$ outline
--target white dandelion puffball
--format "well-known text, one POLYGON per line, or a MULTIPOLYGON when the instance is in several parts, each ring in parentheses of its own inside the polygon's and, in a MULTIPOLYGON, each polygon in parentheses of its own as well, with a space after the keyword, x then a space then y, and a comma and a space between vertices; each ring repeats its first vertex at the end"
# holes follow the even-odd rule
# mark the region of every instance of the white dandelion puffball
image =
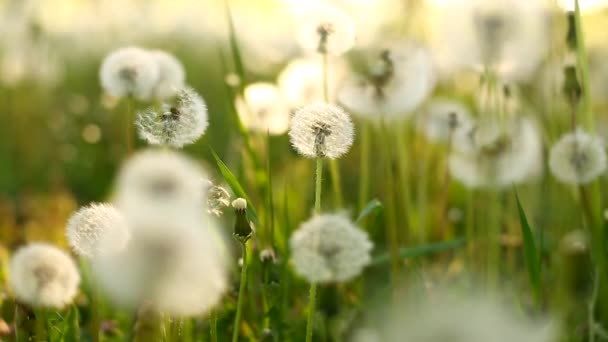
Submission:
POLYGON ((471 128, 473 124, 472 118, 470 112, 465 106, 458 102, 446 99, 435 99, 430 102, 422 112, 419 117, 417 123, 418 129, 422 131, 429 140, 433 142, 444 142, 450 139, 456 130, 465 130, 471 128))
POLYGON ((77 293, 80 280, 80 276, 73 260, 68 254, 54 246, 43 243, 32 243, 17 250, 11 260, 10 267, 9 283, 18 300, 33 307, 62 308, 71 302, 77 293))
POLYGON ((331 159, 335 159, 343 155, 348 152, 353 142, 354 136, 354 127, 349 115, 343 109, 336 105, 317 102, 298 109, 293 116, 289 132, 290 140, 294 148, 302 155, 310 158, 325 157, 331 159))
POLYGON ((359 275, 370 262, 370 252, 373 246, 366 233, 361 230, 344 215, 340 214, 323 214, 315 216, 303 223, 299 227, 290 238, 290 245, 292 256, 292 261, 296 272, 311 283, 322 283, 345 282, 359 275))
POLYGON ((174 216, 178 216, 182 213, 198 212, 205 207, 206 195, 201 191, 201 178, 208 179, 203 169, 188 157, 180 153, 168 150, 145 150, 136 154, 126 161, 122 167, 118 176, 113 202, 126 218, 130 226, 139 221, 148 222, 170 221, 174 216))
POLYGON ((548 49, 547 37, 550 33, 550 2, 519 0, 510 1, 494 0, 455 0, 438 9, 433 34, 434 55, 439 68, 446 76, 463 69, 470 68, 481 71, 487 66, 504 80, 512 81, 525 80, 532 76, 535 69, 543 61, 548 49))
POLYGON ((310 8, 300 24, 298 38, 300 45, 304 50, 322 53, 332 55, 340 55, 352 48, 355 43, 355 25, 353 20, 350 16, 338 9, 327 5, 319 4, 310 8))
POLYGON ((552 173, 559 181, 571 184, 585 184, 591 182, 599 176, 603 174, 606 169, 606 153, 604 147, 600 138, 591 135, 579 129, 574 132, 563 135, 558 142, 554 144, 550 151, 549 160, 549 166, 552 173))
MULTIPOLYGON (((310 103, 324 100, 323 86, 324 78, 324 71, 323 64, 319 58, 300 58, 292 61, 287 65, 279 75, 277 81, 278 86, 290 108, 294 109, 310 103)), ((328 80, 328 94, 330 101, 335 98, 335 91, 344 71, 344 66, 336 61, 327 66, 328 80)))
POLYGON ((420 342, 443 342, 448 341, 485 342, 489 341, 496 342, 554 342, 556 337, 556 326, 549 321, 522 317, 520 313, 513 309, 509 309, 509 305, 487 295, 457 295, 441 290, 435 291, 433 297, 413 300, 401 304, 387 318, 386 329, 380 329, 384 336, 380 340, 388 342, 413 341, 420 342))
POLYGON ((503 188, 515 184, 519 184, 538 177, 542 169, 542 143, 540 134, 536 125, 530 118, 512 118, 505 122, 500 122, 490 119, 478 121, 468 129, 456 130, 453 139, 453 150, 448 161, 451 175, 465 185, 472 188, 486 187, 503 188))
POLYGON ((184 317, 204 314, 217 305, 227 288, 227 266, 224 240, 212 221, 203 216, 191 214, 173 218, 170 222, 151 222, 133 226, 132 237, 124 250, 119 253, 94 259, 93 270, 98 283, 113 302, 122 307, 134 309, 145 303, 152 305, 155 309, 173 316, 184 317))
POLYGON ((105 57, 100 69, 100 74, 101 84, 106 92, 115 97, 119 97, 132 96, 140 100, 148 100, 153 95, 152 93, 159 80, 160 74, 160 69, 158 64, 152 54, 145 50, 137 47, 126 47, 114 51, 105 57))
POLYGON ((76 254, 85 257, 94 257, 98 255, 115 253, 123 249, 129 238, 130 233, 126 222, 122 214, 110 204, 99 204, 95 203, 88 206, 81 208, 71 216, 67 223, 66 230, 67 241, 76 254), (112 244, 106 244, 107 250, 101 248, 100 241, 105 238, 112 241, 112 244))
POLYGON ((410 42, 391 43, 386 47, 381 49, 369 64, 367 75, 357 75, 345 81, 338 92, 338 101, 353 113, 367 119, 404 119, 430 96, 436 84, 436 77, 431 58, 426 48, 418 44, 410 42))
POLYGON ((176 97, 172 104, 168 102, 163 104, 160 110, 152 108, 139 113, 136 119, 136 125, 140 137, 144 140, 153 145, 162 145, 180 148, 186 145, 196 142, 204 133, 208 126, 208 117, 207 108, 205 103, 201 96, 197 94, 195 90, 189 87, 184 87, 177 91, 176 97))
POLYGON ((159 76, 152 92, 153 97, 157 99, 163 100, 175 95, 179 89, 182 89, 185 85, 185 73, 184 68, 180 61, 172 55, 162 50, 154 50, 149 52, 157 64, 159 69, 159 76))
POLYGON ((280 135, 286 133, 289 127, 289 109, 284 99, 282 94, 274 84, 262 82, 247 85, 244 91, 244 98, 237 98, 235 104, 241 121, 245 127, 252 131, 266 134, 267 132, 272 135, 280 135))

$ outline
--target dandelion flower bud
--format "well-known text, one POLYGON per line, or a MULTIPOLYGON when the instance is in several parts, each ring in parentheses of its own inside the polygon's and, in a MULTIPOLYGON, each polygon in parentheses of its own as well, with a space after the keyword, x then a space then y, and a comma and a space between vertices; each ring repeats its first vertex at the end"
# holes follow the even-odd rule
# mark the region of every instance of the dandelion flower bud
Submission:
POLYGON ((132 96, 141 100, 147 100, 151 97, 153 89, 156 85, 159 79, 159 67, 156 61, 148 51, 137 47, 126 47, 114 51, 106 56, 101 66, 100 72, 101 84, 105 91, 115 97, 132 96))
POLYGON ((9 283, 18 300, 34 307, 40 307, 61 308, 70 303, 77 293, 80 280, 80 276, 75 264, 68 254, 54 246, 42 243, 33 243, 19 249, 14 255, 10 265, 11 269, 9 283))
POLYGON ((444 142, 449 140, 457 129, 463 129, 470 128, 473 124, 469 110, 461 104, 454 101, 443 99, 436 99, 430 103, 421 114, 418 120, 418 128, 423 131, 426 136, 430 141, 437 142, 444 142))
POLYGON ((294 233, 290 239, 290 244, 292 259, 296 273, 313 283, 321 283, 344 282, 360 274, 364 267, 370 263, 370 252, 373 246, 366 233, 354 225, 346 216, 338 214, 324 214, 316 216, 305 222, 294 233))
POLYGON ((168 145, 179 149, 185 145, 192 144, 202 136, 208 126, 208 115, 206 105, 204 101, 192 88, 184 87, 179 90, 174 103, 164 103, 159 111, 155 109, 148 109, 139 113, 136 120, 136 124, 140 137, 153 145, 168 145))
POLYGON ((298 37, 300 45, 304 50, 311 51, 315 51, 323 54, 336 55, 340 55, 351 49, 355 42, 355 27, 353 19, 338 9, 325 5, 320 5, 312 8, 301 24, 298 37))
POLYGON ((592 181, 606 170, 606 157, 604 148, 600 139, 581 130, 563 135, 560 139, 551 149, 549 159, 549 166, 552 173, 559 181, 571 184, 585 184, 592 181))
POLYGON ((126 244, 129 238, 129 231, 125 220, 120 212, 110 204, 94 204, 80 209, 70 217, 66 227, 66 234, 68 242, 71 247, 78 255, 86 257, 93 257, 101 254, 114 253, 121 250, 126 244), (105 235, 114 242, 106 245, 111 250, 104 250, 100 248, 100 241, 105 235))
POLYGON ((236 219, 233 236, 241 243, 246 243, 250 239, 254 232, 251 226, 251 224, 247 218, 247 203, 245 199, 241 198, 238 198, 232 202, 232 205, 235 209, 236 215, 236 219))
POLYGON ((348 114, 340 107, 335 105, 323 103, 314 103, 298 109, 293 116, 289 133, 291 143, 298 152, 304 156, 311 158, 324 157, 331 159, 335 159, 348 152, 353 142, 354 130, 353 124, 348 114))
POLYGON ((278 135, 284 134, 289 129, 289 109, 279 89, 273 84, 269 83, 259 82, 247 86, 244 90, 244 98, 237 98, 236 103, 236 107, 241 121, 245 127, 252 131, 265 134, 278 135))
POLYGON ((180 61, 176 59, 173 55, 161 50, 155 50, 150 52, 151 56, 156 62, 159 68, 159 78, 152 92, 154 98, 162 100, 175 95, 178 90, 184 87, 185 79, 185 73, 184 68, 180 61))

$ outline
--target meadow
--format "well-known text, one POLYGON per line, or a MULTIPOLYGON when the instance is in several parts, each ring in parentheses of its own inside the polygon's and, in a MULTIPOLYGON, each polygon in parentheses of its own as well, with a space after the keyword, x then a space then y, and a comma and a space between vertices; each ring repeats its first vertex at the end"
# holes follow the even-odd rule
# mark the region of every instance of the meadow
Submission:
POLYGON ((0 341, 204 341, 501 342, 608 341, 608 214, 606 145, 608 137, 608 3, 600 0, 312 0, 154 0, 148 1, 0 0, 0 341))

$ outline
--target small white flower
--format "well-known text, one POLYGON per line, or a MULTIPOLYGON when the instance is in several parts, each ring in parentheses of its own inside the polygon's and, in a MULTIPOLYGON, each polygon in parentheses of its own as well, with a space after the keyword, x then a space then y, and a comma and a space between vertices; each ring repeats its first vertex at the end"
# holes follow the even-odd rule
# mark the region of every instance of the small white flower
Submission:
POLYGON ((152 92, 154 98, 162 100, 175 95, 179 89, 183 88, 185 84, 185 73, 184 68, 180 61, 176 59, 173 55, 161 50, 154 50, 149 52, 159 67, 159 77, 152 92))
POLYGON ((194 161, 182 154, 168 150, 146 150, 136 154, 126 161, 119 174, 113 202, 126 218, 130 225, 135 221, 151 222, 166 221, 171 221, 172 217, 178 216, 182 213, 188 213, 200 211, 205 207, 206 197, 201 191, 201 178, 208 178, 205 173, 194 161))
POLYGON ((371 261, 370 252, 373 246, 366 233, 353 224, 346 216, 339 214, 325 214, 316 216, 301 224, 290 239, 290 245, 293 264, 296 272, 310 282, 315 283, 345 282, 360 274, 365 266, 371 261))
POLYGON ((94 259, 93 270, 99 284, 113 302, 127 308, 136 308, 146 302, 157 310, 173 316, 191 316, 204 314, 217 305, 227 288, 227 266, 225 256, 225 243, 212 221, 198 215, 190 214, 172 218, 171 222, 148 222, 144 224, 133 225, 132 236, 127 246, 119 253, 94 259))
POLYGON ((95 203, 80 209, 70 217, 66 227, 66 235, 69 245, 78 255, 90 258, 102 254, 110 254, 121 250, 126 244, 129 238, 129 232, 127 224, 124 218, 120 212, 110 204, 95 204, 95 203), (100 249, 100 242, 103 238, 111 239, 112 243, 106 245, 111 249, 107 250, 100 249))
POLYGON ((280 135, 285 133, 289 127, 289 109, 279 89, 273 84, 269 83, 259 82, 247 86, 244 90, 244 98, 237 98, 236 103, 236 107, 241 121, 245 127, 252 131, 266 134, 267 132, 272 135, 280 135))
POLYGON ((80 276, 73 260, 63 251, 51 245, 43 243, 32 243, 17 250, 11 261, 9 283, 18 300, 34 307, 41 307, 62 308, 71 302, 77 293, 80 280, 80 276))
POLYGON ((174 103, 164 103, 160 110, 153 109, 148 109, 139 113, 136 120, 136 125, 140 137, 153 145, 165 145, 180 148, 188 144, 192 144, 202 136, 208 127, 208 116, 206 104, 202 98, 191 87, 183 87, 177 93, 174 103))
POLYGON ((334 55, 340 55, 351 49, 355 42, 355 27, 353 19, 345 13, 336 8, 326 5, 318 5, 310 9, 300 25, 298 39, 302 48, 307 51, 313 51, 325 54, 334 55))
POLYGON ((466 185, 473 188, 480 187, 494 187, 501 188, 524 182, 539 175, 542 165, 542 143, 537 127, 530 119, 522 118, 512 118, 503 123, 488 119, 479 121, 469 129, 456 131, 453 142, 453 151, 449 158, 449 168, 452 176, 466 185))
POLYGON ((355 114, 368 119, 393 118, 405 118, 429 96, 434 88, 436 81, 434 70, 429 53, 425 48, 417 44, 409 42, 392 43, 381 50, 370 64, 367 75, 357 75, 345 81, 338 93, 338 101, 355 114))
POLYGON ((293 116, 289 133, 291 143, 298 152, 304 156, 312 158, 321 157, 326 157, 331 159, 335 159, 348 152, 353 142, 354 130, 353 124, 349 116, 343 109, 338 106, 319 102, 308 105, 297 110, 293 116))
POLYGON ((114 51, 105 57, 100 69, 101 86, 111 95, 117 97, 132 96, 141 100, 148 100, 152 95, 152 91, 157 84, 159 79, 160 73, 159 67, 156 61, 148 51, 137 47, 126 47, 114 51))
POLYGON ((418 120, 418 127, 426 136, 430 141, 437 142, 444 142, 449 140, 457 129, 465 129, 470 128, 473 124, 469 110, 462 104, 451 100, 443 99, 435 99, 429 103, 427 107, 421 113, 418 120))
POLYGON ((604 147, 601 140, 597 137, 591 135, 579 129, 574 132, 563 135, 557 143, 551 148, 549 160, 549 166, 552 173, 559 181, 571 184, 585 184, 591 182, 606 171, 606 156, 604 147))

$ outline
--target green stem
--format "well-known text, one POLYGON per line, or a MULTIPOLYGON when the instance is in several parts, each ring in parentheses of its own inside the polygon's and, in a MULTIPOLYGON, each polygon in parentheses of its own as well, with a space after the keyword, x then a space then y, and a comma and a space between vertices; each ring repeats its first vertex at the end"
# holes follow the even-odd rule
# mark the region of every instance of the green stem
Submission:
POLYGON ((232 342, 237 342, 239 335, 239 330, 242 312, 242 308, 246 289, 247 273, 248 262, 247 258, 248 254, 247 247, 247 241, 241 245, 243 251, 242 255, 243 263, 241 270, 241 276, 238 296, 237 309, 235 317, 232 339, 232 342))
POLYGON ((36 308, 35 311, 35 331, 36 341, 48 341, 47 322, 47 310, 43 308, 36 308))
POLYGON ((211 342, 216 342, 218 341, 217 322, 217 311, 213 310, 210 315, 210 338, 211 342))
POLYGON ((582 112, 585 116, 587 120, 587 127, 590 131, 594 131, 594 123, 592 111, 592 106, 590 90, 590 85, 589 70, 587 54, 585 43, 584 34, 582 27, 581 12, 578 0, 574 0, 575 4, 575 26, 577 41, 577 63, 580 74, 583 98, 582 99, 582 112))
POLYGON ((133 109, 134 105, 133 104, 133 100, 130 95, 126 100, 126 105, 125 124, 124 122, 125 130, 125 143, 127 154, 127 156, 131 155, 133 151, 133 109))
POLYGON ((361 130, 361 145, 360 164, 359 193, 359 211, 363 210, 363 209, 367 203, 369 194, 369 175, 370 155, 370 131, 368 123, 363 123, 361 130))
MULTIPOLYGON (((315 282, 310 284, 309 294, 308 313, 307 318, 306 335, 305 342, 311 342, 313 335, 314 319, 316 311, 316 300, 317 286, 315 282)), ((319 214, 321 211, 322 178, 323 168, 323 158, 317 158, 316 161, 315 192, 315 205, 314 203, 315 214, 319 214)))

